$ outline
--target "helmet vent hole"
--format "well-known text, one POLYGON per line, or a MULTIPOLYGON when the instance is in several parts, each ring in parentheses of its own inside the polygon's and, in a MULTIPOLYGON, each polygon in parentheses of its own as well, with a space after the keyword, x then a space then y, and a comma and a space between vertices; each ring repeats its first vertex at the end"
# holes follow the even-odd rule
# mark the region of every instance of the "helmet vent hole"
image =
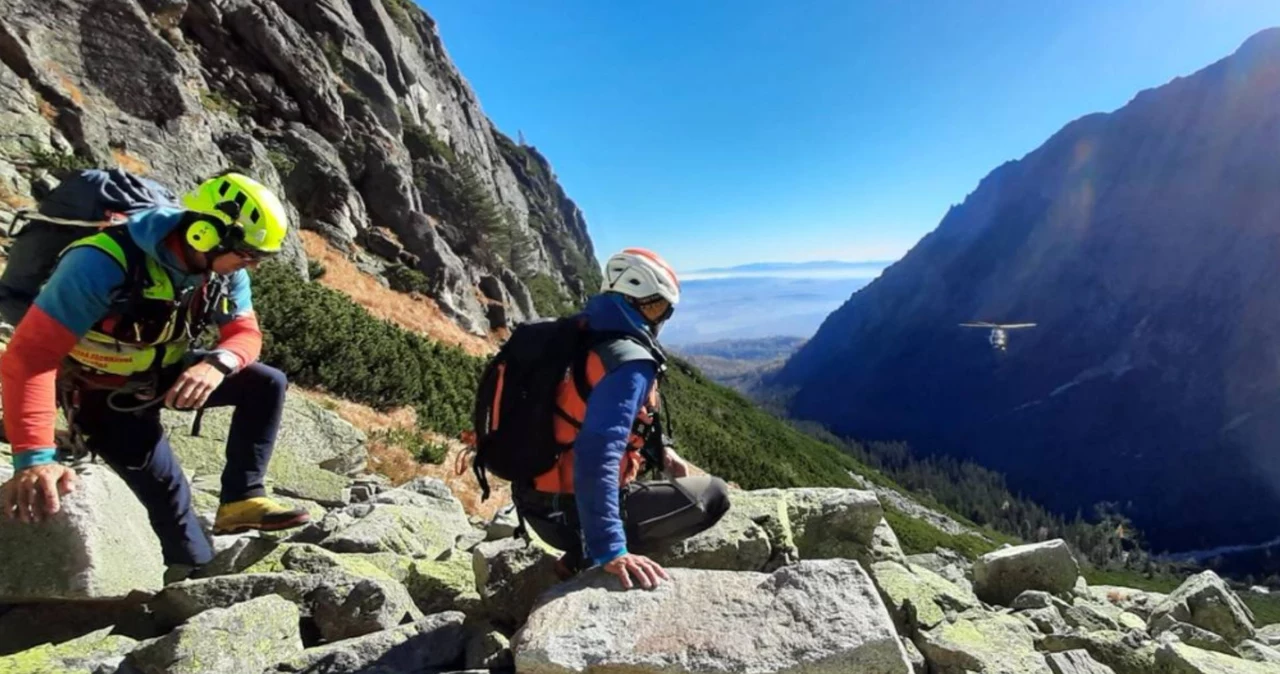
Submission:
POLYGON ((218 203, 215 207, 217 210, 225 214, 233 220, 238 219, 242 205, 234 201, 225 201, 218 203))

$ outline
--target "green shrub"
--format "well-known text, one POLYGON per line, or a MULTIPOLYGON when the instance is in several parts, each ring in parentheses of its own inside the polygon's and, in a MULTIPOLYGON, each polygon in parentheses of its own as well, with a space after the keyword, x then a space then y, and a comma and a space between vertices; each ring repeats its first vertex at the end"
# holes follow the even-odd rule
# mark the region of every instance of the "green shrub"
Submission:
POLYGON ((325 36, 320 39, 320 46, 323 53, 333 72, 341 77, 345 75, 346 67, 341 48, 332 38, 325 36))
POLYGON ((380 441, 387 444, 401 447, 407 450, 420 462, 435 464, 440 464, 447 454, 448 448, 446 444, 428 439, 421 430, 401 427, 379 431, 372 434, 371 440, 380 441))
POLYGON ((1273 595, 1260 595, 1252 593, 1242 593, 1241 598, 1254 614, 1255 618, 1255 625, 1260 627, 1266 625, 1280 623, 1280 598, 1273 595))
POLYGON ((321 263, 315 260, 308 260, 308 279, 314 281, 318 280, 324 276, 327 272, 327 268, 321 263))
MULTIPOLYGON (((1086 566, 1082 570, 1082 574, 1090 585, 1107 585, 1133 588, 1149 592, 1170 593, 1182 584, 1188 575, 1200 571, 1196 568, 1179 568, 1171 572, 1165 568, 1157 567, 1154 571, 1146 573, 1129 569, 1098 569, 1086 566)), ((1249 592, 1242 592, 1238 595, 1254 614, 1256 626, 1280 623, 1280 597, 1273 595, 1262 595, 1249 592)))
POLYGON ((560 288, 550 276, 544 273, 538 273, 525 280, 526 285, 530 291, 535 308, 540 316, 566 316, 575 312, 577 308, 572 302, 565 297, 560 288))
POLYGON ((508 208, 503 208, 499 220, 491 225, 484 238, 484 246, 491 251, 499 263, 510 269, 522 278, 528 278, 532 273, 538 250, 534 234, 520 226, 515 212, 508 208))
MULTIPOLYGON (((674 431, 679 451, 705 470, 748 489, 775 487, 786 488, 812 486, 858 487, 850 472, 885 487, 902 491, 894 482, 842 450, 838 445, 821 440, 765 412, 736 392, 707 380, 701 373, 681 359, 673 358, 662 391, 675 421, 674 431)), ((998 545, 973 534, 952 535, 886 506, 885 515, 907 553, 930 552, 937 546, 948 547, 973 559, 998 545)))
POLYGON ((674 433, 681 452, 707 471, 748 488, 822 486, 855 487, 856 483, 848 473, 867 474, 869 469, 834 447, 806 435, 762 411, 738 393, 709 381, 684 361, 674 358, 662 389, 674 421, 674 433))
POLYGON ((221 92, 216 90, 207 90, 200 93, 200 97, 203 105, 208 111, 222 113, 234 117, 238 117, 242 111, 241 106, 235 101, 229 98, 221 92))
POLYGON ((916 554, 933 552, 937 547, 944 547, 960 553, 970 559, 974 559, 997 548, 997 544, 972 534, 953 535, 942 531, 919 519, 914 518, 899 511, 890 506, 882 504, 885 518, 895 533, 905 554, 916 554))
POLYGON ((288 176, 292 172, 296 165, 296 161, 284 152, 276 149, 272 149, 267 152, 268 159, 275 169, 282 180, 288 176))
POLYGON ((557 242, 557 247, 564 252, 565 260, 571 271, 572 275, 582 280, 585 288, 592 289, 601 287, 603 279, 601 268, 594 260, 589 258, 581 252, 579 245, 574 242, 567 232, 556 231, 553 237, 557 242))
POLYGON ((43 169, 48 171, 56 177, 61 178, 74 172, 96 167, 92 161, 73 153, 62 153, 41 148, 32 148, 28 153, 30 164, 33 168, 43 169))
MULTIPOLYGON (((515 226, 510 216, 495 201, 472 160, 456 158, 447 166, 440 166, 438 162, 421 159, 414 160, 414 182, 423 198, 423 210, 453 225, 461 237, 456 252, 476 261, 489 270, 496 271, 511 258, 511 264, 519 266, 519 258, 527 253, 531 240, 515 226)), ((422 151, 420 144, 415 141, 409 143, 410 148, 417 147, 422 151)))
POLYGON ((430 284, 426 275, 419 271, 398 263, 390 267, 384 272, 392 289, 404 293, 418 293, 426 295, 430 295, 430 284))
POLYGON ((459 190, 453 208, 456 223, 475 232, 482 240, 491 237, 495 231, 506 224, 503 220, 503 214, 493 199, 487 186, 471 161, 456 162, 453 168, 459 179, 459 190))
POLYGON ((409 405, 418 409, 420 426, 453 436, 470 426, 469 416, 482 362, 456 347, 443 345, 374 317, 346 295, 318 284, 301 282, 292 271, 280 263, 265 265, 253 274, 254 303, 265 334, 264 360, 283 370, 296 384, 322 388, 339 396, 383 410, 409 405))
POLYGON ((404 142, 411 155, 416 159, 432 160, 452 165, 457 163, 457 157, 451 146, 436 134, 430 126, 424 127, 413 122, 411 116, 405 111, 401 111, 401 118, 404 125, 404 142))
POLYGON ((1101 569, 1085 566, 1082 570, 1082 575, 1090 585, 1109 585, 1133 588, 1149 592, 1170 593, 1182 583, 1183 579, 1171 574, 1157 573, 1143 573, 1135 570, 1125 569, 1101 569))
POLYGON ((410 15, 410 11, 421 11, 411 0, 385 0, 383 4, 392 20, 405 35, 418 40, 416 27, 410 15))
POLYGON ((352 87, 344 82, 339 88, 339 94, 343 101, 344 105, 351 109, 356 109, 363 108, 372 110, 374 106, 369 97, 363 92, 352 87))
POLYGON ((1061 538, 1066 540, 1079 557, 1100 568, 1145 568, 1150 556, 1143 550, 1141 534, 1125 517, 1108 504, 1098 504, 1089 520, 1079 514, 1073 519, 1067 520, 1009 489, 1003 475, 972 462, 942 455, 918 457, 906 443, 862 443, 841 440, 814 424, 796 424, 813 436, 838 447, 908 490, 923 505, 947 514, 961 522, 979 528, 997 542, 1039 541, 1061 538))

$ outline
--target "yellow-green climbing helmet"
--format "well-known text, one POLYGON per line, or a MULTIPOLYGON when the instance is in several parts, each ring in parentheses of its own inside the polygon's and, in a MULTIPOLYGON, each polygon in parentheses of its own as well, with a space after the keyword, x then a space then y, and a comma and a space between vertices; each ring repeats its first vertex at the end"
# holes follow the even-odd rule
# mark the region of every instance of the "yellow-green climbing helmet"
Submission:
POLYGON ((207 180, 181 198, 186 208, 218 217, 227 227, 225 232, 197 231, 193 228, 188 234, 188 241, 198 250, 204 252, 228 250, 249 250, 267 254, 276 253, 281 249, 288 229, 287 211, 277 196, 262 184, 242 174, 231 172, 207 180))

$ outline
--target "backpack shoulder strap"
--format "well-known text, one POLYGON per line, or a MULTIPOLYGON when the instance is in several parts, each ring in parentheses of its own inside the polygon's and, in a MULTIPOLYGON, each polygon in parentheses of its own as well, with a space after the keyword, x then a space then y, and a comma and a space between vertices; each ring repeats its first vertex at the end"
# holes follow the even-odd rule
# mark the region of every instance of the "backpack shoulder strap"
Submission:
POLYGON ((593 386, 587 379, 587 360, 592 352, 601 359, 606 374, 629 362, 653 362, 660 373, 666 357, 660 352, 650 348, 634 336, 621 332, 596 332, 588 335, 580 355, 575 359, 571 369, 572 379, 578 394, 583 400, 587 399, 593 386))
POLYGON ((626 363, 636 361, 652 361, 660 367, 666 362, 665 354, 660 350, 625 332, 599 332, 591 335, 587 342, 589 351, 593 351, 601 358, 606 371, 611 371, 626 363))
POLYGON ((635 338, 624 335, 606 335, 592 343, 591 348, 601 359, 606 371, 610 372, 627 363, 637 361, 660 362, 658 356, 635 338))

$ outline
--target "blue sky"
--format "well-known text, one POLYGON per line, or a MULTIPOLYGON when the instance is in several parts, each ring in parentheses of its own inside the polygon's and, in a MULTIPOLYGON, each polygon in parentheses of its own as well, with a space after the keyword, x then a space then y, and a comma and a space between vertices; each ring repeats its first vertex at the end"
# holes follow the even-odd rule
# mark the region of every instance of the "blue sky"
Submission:
POLYGON ((1089 112, 1115 110, 1138 93, 1225 57, 1256 31, 1280 24, 1280 0, 875 0, 768 2, 760 0, 431 0, 421 3, 437 21, 447 49, 498 127, 514 138, 519 130, 548 157, 568 194, 583 208, 599 257, 628 244, 653 248, 680 270, 770 261, 894 259, 920 239, 995 166, 1031 151, 1066 123, 1089 112))

